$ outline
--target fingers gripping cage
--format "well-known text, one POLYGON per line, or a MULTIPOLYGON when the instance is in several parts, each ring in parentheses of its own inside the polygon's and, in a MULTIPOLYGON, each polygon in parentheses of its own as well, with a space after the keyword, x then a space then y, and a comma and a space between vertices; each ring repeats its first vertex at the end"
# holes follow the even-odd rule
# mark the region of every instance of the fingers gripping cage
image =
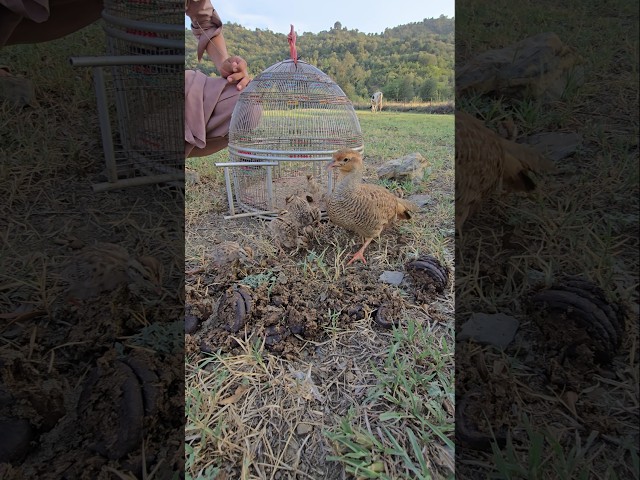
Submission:
POLYGON ((231 216, 235 216, 235 206, 245 212, 268 218, 275 216, 277 211, 285 208, 286 198, 295 193, 304 193, 307 189, 307 175, 311 176, 324 192, 331 192, 334 176, 326 167, 334 152, 343 148, 351 148, 362 152, 364 147, 360 125, 352 104, 340 87, 327 75, 315 67, 303 61, 284 60, 268 68, 256 77, 239 96, 232 116, 229 134, 229 163, 217 163, 225 168, 226 186, 231 216))

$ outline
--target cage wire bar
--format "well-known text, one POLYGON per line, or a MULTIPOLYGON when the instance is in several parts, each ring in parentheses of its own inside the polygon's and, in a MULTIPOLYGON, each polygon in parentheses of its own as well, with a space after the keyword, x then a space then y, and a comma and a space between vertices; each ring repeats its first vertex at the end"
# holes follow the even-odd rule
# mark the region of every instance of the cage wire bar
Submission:
POLYGON ((284 60, 266 69, 252 80, 239 96, 232 116, 229 135, 229 161, 214 164, 224 168, 230 215, 225 218, 253 215, 269 220, 286 207, 286 197, 305 192, 309 174, 326 193, 332 192, 335 174, 326 167, 334 152, 343 148, 351 148, 360 152, 364 151, 363 138, 359 122, 352 104, 340 87, 327 75, 317 68, 303 61, 284 60), (246 213, 236 214, 236 207, 246 213))
POLYGON ((73 57, 69 60, 74 67, 92 67, 94 84, 105 160, 107 181, 93 185, 94 192, 157 183, 175 183, 182 187, 184 178, 184 108, 175 109, 175 105, 183 105, 184 91, 184 5, 173 0, 105 0, 102 16, 107 43, 107 55, 94 57, 73 57), (115 112, 115 123, 111 118, 115 112))

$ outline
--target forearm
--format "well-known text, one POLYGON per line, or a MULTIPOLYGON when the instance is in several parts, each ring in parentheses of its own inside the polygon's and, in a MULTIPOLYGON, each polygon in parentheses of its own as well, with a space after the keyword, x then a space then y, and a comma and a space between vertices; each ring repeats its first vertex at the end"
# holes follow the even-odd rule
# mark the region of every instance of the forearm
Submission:
POLYGON ((190 17, 192 31, 198 40, 197 54, 200 61, 205 51, 216 66, 220 70, 221 63, 228 57, 224 40, 222 33, 222 21, 211 4, 210 0, 193 0, 186 3, 186 14, 190 17))
POLYGON ((211 60, 216 66, 218 72, 222 74, 222 63, 229 57, 225 41, 222 31, 217 36, 213 37, 208 43, 206 49, 207 54, 211 60))

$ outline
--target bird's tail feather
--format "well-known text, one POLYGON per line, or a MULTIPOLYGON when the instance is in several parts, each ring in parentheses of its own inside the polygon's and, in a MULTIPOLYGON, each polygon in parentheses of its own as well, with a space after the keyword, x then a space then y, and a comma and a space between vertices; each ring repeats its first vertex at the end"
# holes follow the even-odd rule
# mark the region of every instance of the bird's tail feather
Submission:
POLYGON ((504 161, 503 184, 506 189, 513 191, 531 191, 536 188, 536 184, 528 175, 529 172, 541 173, 546 172, 552 172, 556 170, 555 165, 550 160, 539 153, 532 147, 509 141, 502 141, 505 155, 504 161))
POLYGON ((418 206, 411 202, 410 201, 399 198, 397 204, 396 213, 398 218, 403 219, 411 219, 414 213, 418 211, 418 206))

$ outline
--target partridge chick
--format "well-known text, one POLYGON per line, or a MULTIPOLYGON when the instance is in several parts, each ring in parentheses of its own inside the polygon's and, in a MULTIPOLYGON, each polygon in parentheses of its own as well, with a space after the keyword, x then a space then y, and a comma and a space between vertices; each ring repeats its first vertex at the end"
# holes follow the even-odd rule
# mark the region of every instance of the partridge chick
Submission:
POLYGON ((463 224, 471 213, 496 190, 501 186, 508 191, 533 191, 537 186, 528 174, 534 172, 551 171, 555 168, 551 162, 532 148, 500 137, 476 118, 464 112, 457 111, 455 115, 456 144, 455 157, 456 178, 455 182, 456 228, 461 234, 463 224))
POLYGON ((144 256, 137 258, 131 257, 126 248, 116 244, 108 243, 98 243, 91 247, 87 247, 81 251, 67 264, 63 274, 70 286, 67 291, 67 299, 73 302, 90 299, 123 286, 129 287, 130 291, 135 294, 142 294, 146 292, 153 292, 158 294, 162 293, 162 284, 163 266, 158 260, 150 256, 144 256))
POLYGON ((270 221, 269 228, 273 241, 280 251, 289 250, 294 249, 296 253, 300 248, 305 248, 309 245, 305 235, 304 227, 301 227, 289 210, 283 210, 277 217, 270 221))
POLYGON ((247 246, 241 246, 238 242, 230 241, 225 241, 214 246, 212 250, 205 255, 205 266, 200 267, 186 272, 188 274, 194 274, 203 272, 210 269, 220 270, 220 269, 246 263, 253 259, 253 250, 247 246))
POLYGON ((397 197, 381 186, 361 183, 364 167, 362 156, 357 151, 349 149, 342 149, 333 154, 333 161, 328 167, 339 169, 338 183, 327 201, 327 212, 331 222, 348 230, 355 232, 364 238, 364 243, 358 252, 354 254, 348 264, 352 263, 356 260, 360 260, 366 263, 363 253, 373 238, 378 237, 386 226, 398 219, 410 219, 418 207, 412 203, 397 197))
POLYGON ((295 249, 295 252, 302 248, 307 248, 309 244, 309 237, 312 235, 314 227, 319 224, 321 217, 321 210, 315 205, 313 197, 308 193, 303 197, 295 194, 285 198, 287 209, 282 211, 278 216, 270 222, 269 229, 276 245, 281 251, 285 249, 295 249))
POLYGON ((322 195, 321 194, 321 187, 311 173, 306 176, 307 180, 307 190, 310 195, 315 199, 320 199, 322 195))
POLYGON ((311 194, 306 194, 304 198, 298 195, 292 195, 286 198, 286 210, 290 213, 293 220, 298 226, 303 228, 310 225, 316 224, 320 221, 321 215, 320 209, 315 205, 314 198, 311 194))

